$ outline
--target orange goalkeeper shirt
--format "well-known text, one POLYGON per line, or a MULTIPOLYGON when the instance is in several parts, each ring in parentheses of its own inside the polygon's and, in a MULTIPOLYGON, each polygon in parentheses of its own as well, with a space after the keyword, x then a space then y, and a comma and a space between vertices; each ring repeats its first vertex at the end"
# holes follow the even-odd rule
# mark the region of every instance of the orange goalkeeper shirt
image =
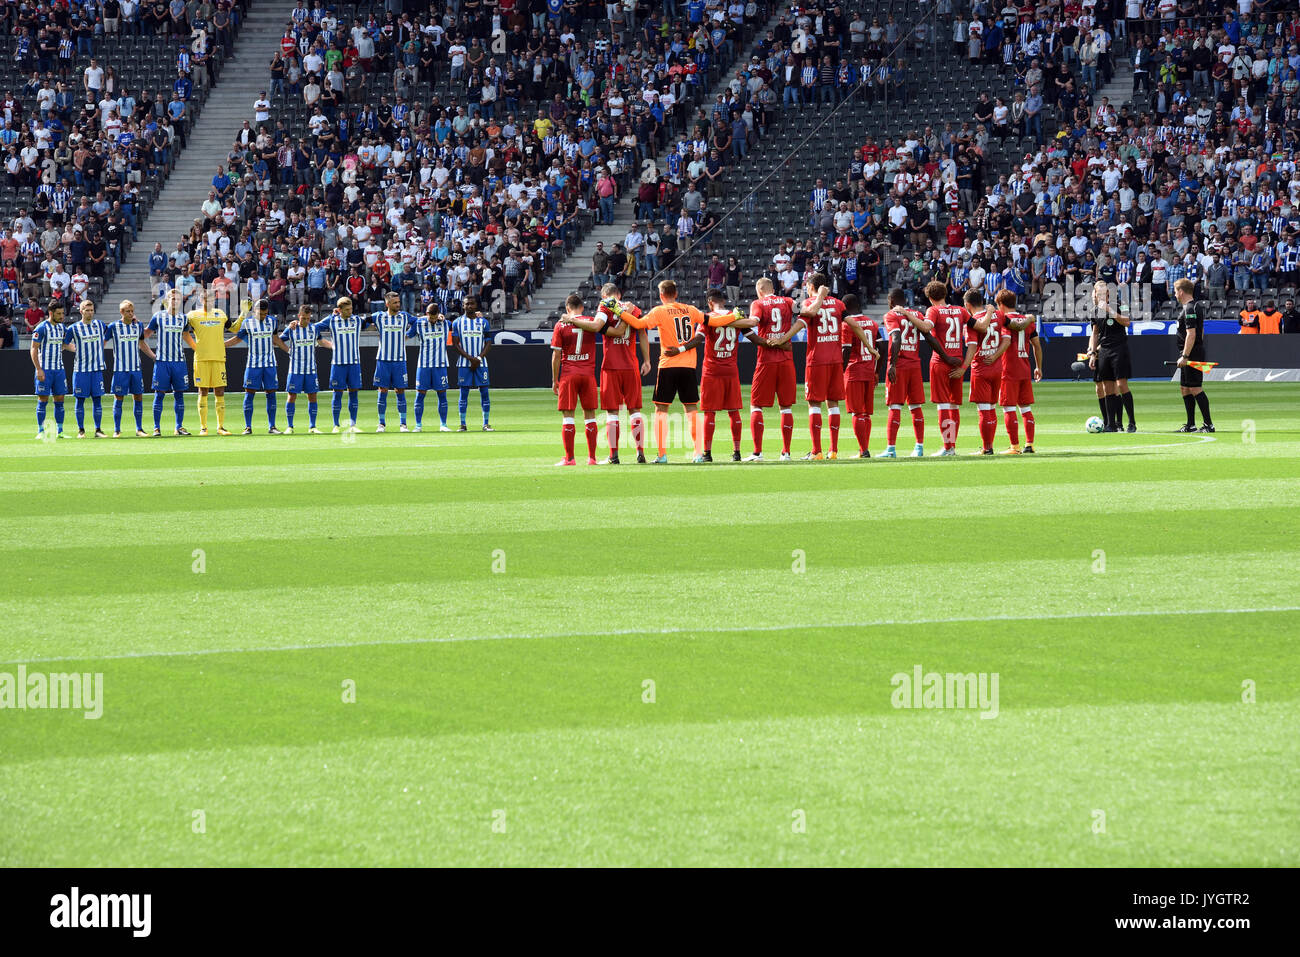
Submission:
POLYGON ((671 356, 666 354, 667 349, 683 345, 692 338, 694 326, 708 321, 705 315, 695 307, 674 302, 662 304, 653 308, 640 317, 635 317, 625 312, 622 316, 632 327, 643 329, 658 329, 660 344, 659 368, 684 367, 694 368, 697 362, 695 350, 671 356))

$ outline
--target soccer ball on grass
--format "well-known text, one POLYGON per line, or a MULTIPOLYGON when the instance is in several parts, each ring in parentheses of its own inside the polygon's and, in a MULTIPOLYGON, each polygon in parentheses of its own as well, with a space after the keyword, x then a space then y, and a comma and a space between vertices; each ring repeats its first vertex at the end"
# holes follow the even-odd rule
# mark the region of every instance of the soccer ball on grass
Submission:
POLYGON ((1104 431, 1104 424, 1102 419, 1095 415, 1088 418, 1085 423, 1085 428, 1088 433, 1100 433, 1104 431))

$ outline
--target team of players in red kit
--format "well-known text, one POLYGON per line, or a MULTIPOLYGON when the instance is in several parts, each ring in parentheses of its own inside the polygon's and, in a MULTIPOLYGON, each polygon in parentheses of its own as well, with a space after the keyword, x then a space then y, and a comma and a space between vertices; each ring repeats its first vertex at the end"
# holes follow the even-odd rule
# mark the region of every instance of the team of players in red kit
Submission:
POLYGON ((1042 355, 1034 318, 1016 311, 1016 294, 1003 289, 989 305, 978 292, 968 292, 960 305, 947 303, 948 286, 934 281, 923 290, 930 304, 925 314, 908 306, 901 290, 890 292, 889 308, 880 322, 861 314, 856 296, 830 297, 827 276, 809 275, 802 302, 775 294, 770 279, 758 279, 748 315, 727 306, 721 290, 710 291, 707 313, 677 302, 673 281, 660 283, 660 304, 646 313, 624 300, 616 284, 605 284, 595 316, 583 315, 583 298, 572 294, 552 336, 552 383, 563 419, 564 465, 574 465, 575 408, 583 408, 589 464, 596 464, 597 406, 605 411, 610 464, 618 463, 619 410, 626 406, 639 462, 646 462, 640 377, 650 368, 648 344, 638 330, 657 328, 662 346, 654 397, 658 463, 666 462, 666 419, 673 400, 682 400, 698 462, 711 462, 716 415, 725 411, 730 418, 734 461, 741 461, 741 387, 737 359, 737 343, 742 334, 759 348, 749 400, 753 453, 743 461, 763 461, 764 410, 776 405, 781 415, 782 461, 790 461, 796 379, 790 341, 802 328, 807 330, 804 384, 812 446, 804 460, 838 459, 841 400, 848 406, 860 458, 868 458, 876 385, 885 369, 888 444, 880 457, 894 458, 904 405, 910 410, 916 443, 912 455, 924 456, 924 396, 919 345, 923 338, 930 345, 930 400, 937 408, 942 447, 935 456, 954 456, 964 400, 978 407, 981 448, 976 454, 992 455, 1000 404, 1011 445, 1003 454, 1034 452, 1033 382, 1041 379, 1042 355), (598 390, 596 374, 595 339, 606 341, 598 390), (702 381, 697 388, 694 350, 704 350, 702 381), (822 452, 823 415, 829 427, 829 450, 822 452), (966 371, 970 372, 969 398, 963 396, 966 371), (1019 433, 1023 422, 1026 443, 1022 451, 1019 433), (705 415, 700 429, 697 409, 705 415))

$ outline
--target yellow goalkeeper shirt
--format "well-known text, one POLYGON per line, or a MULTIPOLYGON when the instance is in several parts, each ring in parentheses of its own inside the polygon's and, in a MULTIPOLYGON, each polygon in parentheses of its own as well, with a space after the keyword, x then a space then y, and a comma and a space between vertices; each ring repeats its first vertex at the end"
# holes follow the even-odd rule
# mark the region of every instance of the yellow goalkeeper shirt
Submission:
POLYGON ((231 333, 237 332, 242 325, 243 316, 231 321, 223 310, 216 309, 211 312, 203 310, 193 310, 186 315, 196 344, 195 361, 224 362, 226 358, 225 339, 227 335, 227 321, 231 333))

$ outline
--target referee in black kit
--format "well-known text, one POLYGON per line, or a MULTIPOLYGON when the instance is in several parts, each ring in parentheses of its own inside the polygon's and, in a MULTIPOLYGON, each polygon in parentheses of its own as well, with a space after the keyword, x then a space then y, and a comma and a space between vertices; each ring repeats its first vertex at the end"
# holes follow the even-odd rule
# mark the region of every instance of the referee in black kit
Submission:
POLYGON ((1131 368, 1127 329, 1131 320, 1127 314, 1127 307, 1121 301, 1118 312, 1110 303, 1109 286, 1104 282, 1098 282, 1093 291, 1094 311, 1087 355, 1088 365, 1094 372, 1094 379, 1105 432, 1118 432, 1122 430, 1123 412, 1127 413, 1128 423, 1127 432, 1136 432, 1133 398, 1128 384, 1131 368))
POLYGON ((1183 433, 1189 433, 1198 431, 1195 425, 1195 409, 1199 407, 1203 424, 1199 431, 1207 433, 1215 433, 1210 414, 1208 398, 1202 387, 1203 372, 1188 365, 1188 361, 1206 361, 1206 350, 1204 340, 1203 318, 1194 301, 1194 281, 1185 278, 1177 280, 1174 284, 1175 297, 1179 305, 1177 329, 1177 341, 1179 352, 1177 363, 1180 369, 1180 388, 1186 411, 1186 423, 1176 431, 1183 433))

